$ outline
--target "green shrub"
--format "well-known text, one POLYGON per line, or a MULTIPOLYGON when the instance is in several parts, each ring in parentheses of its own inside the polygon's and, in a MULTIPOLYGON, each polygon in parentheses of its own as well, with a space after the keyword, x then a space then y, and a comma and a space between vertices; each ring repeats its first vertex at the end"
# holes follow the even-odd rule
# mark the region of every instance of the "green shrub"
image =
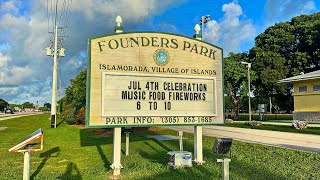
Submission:
MULTIPOLYGON (((293 115, 291 114, 266 114, 264 115, 262 120, 264 121, 273 120, 293 120, 293 115)), ((239 116, 238 116, 240 121, 245 121, 249 120, 249 115, 247 114, 239 114, 239 116)), ((259 114, 252 114, 251 116, 252 120, 258 120, 259 122, 260 118, 259 114)))
POLYGON ((67 105, 62 109, 64 109, 61 115, 63 120, 64 120, 69 124, 74 124, 78 121, 77 120, 75 117, 75 109, 67 105))
POLYGON ((76 114, 76 119, 78 124, 85 124, 85 109, 83 106, 76 114))

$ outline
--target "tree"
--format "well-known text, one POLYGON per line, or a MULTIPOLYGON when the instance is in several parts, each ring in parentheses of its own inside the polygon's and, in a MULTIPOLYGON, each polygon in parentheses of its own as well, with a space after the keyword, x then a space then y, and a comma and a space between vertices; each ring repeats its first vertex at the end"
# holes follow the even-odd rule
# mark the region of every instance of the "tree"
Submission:
POLYGON ((85 68, 84 70, 79 73, 76 77, 75 79, 70 80, 70 86, 67 87, 65 92, 65 96, 61 101, 62 104, 63 102, 63 107, 61 103, 60 106, 63 110, 62 116, 69 124, 78 123, 84 123, 85 115, 86 94, 86 80, 87 72, 85 68))
POLYGON ((22 105, 23 108, 33 108, 34 106, 34 104, 29 102, 24 102, 22 105))
POLYGON ((46 106, 46 110, 52 109, 51 108, 51 104, 47 102, 45 102, 44 105, 45 108, 46 106))
POLYGON ((5 99, 0 99, 0 111, 4 111, 4 109, 8 107, 9 103, 4 100, 5 99))
POLYGON ((318 70, 320 69, 320 60, 319 62, 320 56, 320 13, 314 13, 316 14, 308 15, 303 15, 295 17, 291 20, 290 24, 295 27, 294 29, 294 33, 296 36, 297 48, 297 52, 299 53, 296 58, 297 62, 303 62, 298 65, 303 65, 302 70, 303 68, 304 72, 309 72, 313 71, 318 70))
MULTIPOLYGON (((245 61, 247 62, 249 61, 248 57, 246 53, 239 53, 235 54, 230 52, 229 56, 230 57, 224 58, 224 78, 225 94, 226 94, 232 99, 235 115, 235 119, 239 118, 238 117, 240 101, 244 98, 247 97, 248 91, 247 69, 242 63, 241 65, 241 61, 245 61)), ((255 78, 255 73, 254 71, 250 71, 250 76, 253 81, 255 78)))
POLYGON ((285 109, 289 110, 293 108, 291 93, 292 94, 292 84, 278 84, 278 80, 298 75, 302 72, 310 72, 320 69, 320 13, 316 13, 311 15, 303 15, 295 17, 289 22, 278 23, 266 29, 265 32, 257 36, 255 40, 255 46, 249 51, 249 58, 252 63, 252 69, 257 72, 257 79, 253 83, 255 87, 255 91, 254 92, 255 96, 265 99, 269 97, 274 97, 274 99, 281 99, 280 103, 284 105, 283 101, 290 102, 285 109))
POLYGON ((84 70, 79 73, 76 77, 75 79, 70 80, 70 86, 66 88, 65 94, 66 92, 65 101, 66 101, 65 103, 73 105, 71 106, 77 109, 75 110, 79 110, 83 107, 85 107, 86 99, 86 80, 87 72, 85 68, 84 70))
MULTIPOLYGON (((257 96, 268 97, 273 94, 280 93, 285 93, 286 89, 284 84, 277 84, 278 80, 286 78, 290 68, 287 63, 287 60, 291 54, 287 52, 294 50, 296 46, 295 37, 292 33, 293 29, 291 25, 287 23, 279 23, 274 26, 270 27, 263 33, 256 37, 255 47, 250 50, 249 56, 252 63, 252 69, 260 73, 257 73, 257 79, 253 83, 256 89, 254 94, 257 96)), ((291 87, 286 90, 288 91, 291 87)))

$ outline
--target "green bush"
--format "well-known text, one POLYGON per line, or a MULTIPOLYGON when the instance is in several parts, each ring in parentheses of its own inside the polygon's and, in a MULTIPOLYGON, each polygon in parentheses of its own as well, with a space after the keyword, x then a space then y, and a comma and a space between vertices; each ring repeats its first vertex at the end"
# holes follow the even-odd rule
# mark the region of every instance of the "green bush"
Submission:
POLYGON ((85 109, 83 106, 76 114, 76 119, 78 124, 85 124, 85 109))
POLYGON ((66 107, 65 109, 64 107, 64 110, 61 115, 63 120, 64 120, 69 124, 74 124, 78 121, 77 120, 75 117, 75 109, 70 107, 66 107))
MULTIPOLYGON (((264 115, 262 120, 264 121, 273 120, 293 120, 293 115, 291 114, 266 114, 264 115)), ((249 115, 247 114, 239 114, 239 120, 241 121, 245 121, 249 120, 249 115)), ((251 116, 252 120, 260 120, 260 118, 259 114, 252 114, 251 116)))

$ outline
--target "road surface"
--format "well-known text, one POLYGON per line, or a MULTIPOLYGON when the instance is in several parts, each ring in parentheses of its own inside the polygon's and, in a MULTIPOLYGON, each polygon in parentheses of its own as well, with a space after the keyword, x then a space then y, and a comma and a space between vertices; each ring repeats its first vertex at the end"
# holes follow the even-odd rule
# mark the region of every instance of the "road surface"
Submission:
MULTIPOLYGON (((216 137, 223 137, 232 138, 232 139, 251 143, 255 143, 286 148, 314 152, 320 152, 320 136, 318 135, 304 134, 284 132, 273 131, 261 130, 250 129, 244 128, 239 128, 220 126, 203 126, 203 135, 207 136, 216 137)), ((171 129, 176 130, 180 130, 186 132, 193 133, 193 127, 185 126, 180 126, 178 127, 168 127, 171 129)))

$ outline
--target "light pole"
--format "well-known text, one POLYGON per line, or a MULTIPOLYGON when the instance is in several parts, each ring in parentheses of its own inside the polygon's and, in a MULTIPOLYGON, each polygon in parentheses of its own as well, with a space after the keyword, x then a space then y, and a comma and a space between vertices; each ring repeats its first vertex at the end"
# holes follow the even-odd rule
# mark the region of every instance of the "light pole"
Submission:
POLYGON ((49 47, 46 48, 46 52, 47 56, 53 56, 54 59, 53 62, 52 88, 52 92, 51 111, 51 115, 50 119, 51 123, 51 128, 56 128, 56 106, 57 108, 56 101, 56 92, 57 88, 58 68, 58 61, 57 56, 64 57, 65 55, 64 53, 65 49, 61 47, 62 48, 58 49, 58 24, 57 20, 58 12, 58 1, 57 1, 55 9, 55 13, 54 32, 54 46, 53 55, 52 53, 52 49, 49 47))
POLYGON ((250 73, 251 63, 245 62, 241 62, 241 64, 246 64, 248 69, 248 90, 249 104, 249 121, 251 121, 251 109, 250 94, 250 73))
POLYGON ((204 24, 210 21, 210 15, 205 15, 204 17, 203 15, 200 21, 200 25, 202 25, 202 41, 204 41, 204 24))

